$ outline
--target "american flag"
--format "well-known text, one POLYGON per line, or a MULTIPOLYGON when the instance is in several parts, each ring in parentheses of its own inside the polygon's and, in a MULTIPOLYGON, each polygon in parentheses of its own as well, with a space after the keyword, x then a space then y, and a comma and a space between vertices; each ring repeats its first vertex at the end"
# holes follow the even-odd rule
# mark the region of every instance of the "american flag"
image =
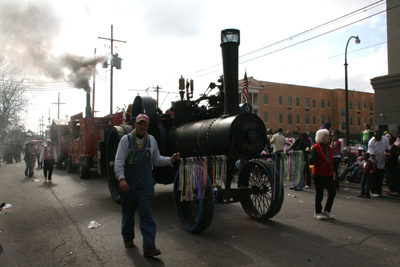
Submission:
POLYGON ((248 102, 248 82, 247 73, 245 70, 245 74, 242 85, 242 103, 248 102))

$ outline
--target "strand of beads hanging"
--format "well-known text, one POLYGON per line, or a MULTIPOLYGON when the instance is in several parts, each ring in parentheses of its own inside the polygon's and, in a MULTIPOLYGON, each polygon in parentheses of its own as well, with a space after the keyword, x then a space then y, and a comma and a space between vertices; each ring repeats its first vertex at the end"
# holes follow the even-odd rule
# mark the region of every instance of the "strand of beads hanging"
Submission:
POLYGON ((139 166, 140 163, 142 159, 146 152, 147 145, 150 141, 147 132, 141 141, 142 142, 138 143, 138 139, 136 133, 136 129, 134 129, 131 133, 131 137, 130 142, 128 146, 129 151, 128 156, 128 164, 132 165, 135 167, 139 166))

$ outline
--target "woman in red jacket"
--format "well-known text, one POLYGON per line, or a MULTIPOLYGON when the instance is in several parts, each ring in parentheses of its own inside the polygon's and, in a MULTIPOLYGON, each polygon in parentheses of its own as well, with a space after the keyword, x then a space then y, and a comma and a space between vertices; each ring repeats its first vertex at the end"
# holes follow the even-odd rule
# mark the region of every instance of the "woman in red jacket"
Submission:
POLYGON ((315 212, 314 217, 320 220, 327 219, 334 219, 335 217, 331 212, 331 210, 336 193, 335 187, 335 183, 333 177, 333 151, 329 144, 330 139, 330 135, 329 131, 325 129, 322 129, 316 132, 316 140, 317 144, 312 147, 310 163, 314 165, 312 171, 314 178, 315 186, 316 190, 315 203, 315 212), (322 203, 324 191, 324 185, 328 191, 328 198, 323 211, 322 209, 322 203))

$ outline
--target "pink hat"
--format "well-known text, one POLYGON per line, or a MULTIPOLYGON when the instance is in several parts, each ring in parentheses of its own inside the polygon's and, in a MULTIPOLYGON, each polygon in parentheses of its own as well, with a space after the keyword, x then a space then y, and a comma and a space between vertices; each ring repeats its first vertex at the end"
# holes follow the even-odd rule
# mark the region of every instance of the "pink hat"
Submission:
POLYGON ((137 123, 141 121, 144 121, 148 123, 150 122, 150 120, 148 116, 144 114, 140 114, 136 117, 136 121, 135 122, 137 123))

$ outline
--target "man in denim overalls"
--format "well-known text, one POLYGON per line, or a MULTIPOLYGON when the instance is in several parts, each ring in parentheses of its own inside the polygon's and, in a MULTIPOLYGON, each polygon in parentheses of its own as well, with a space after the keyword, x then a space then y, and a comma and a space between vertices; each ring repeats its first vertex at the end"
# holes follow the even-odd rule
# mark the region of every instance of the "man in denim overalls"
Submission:
POLYGON ((143 114, 139 114, 136 118, 133 131, 122 137, 118 147, 115 162, 115 168, 116 178, 118 179, 121 193, 122 219, 122 234, 125 246, 130 247, 134 246, 133 238, 135 238, 134 227, 134 215, 137 208, 140 221, 140 230, 143 237, 143 249, 145 257, 153 257, 161 254, 160 250, 155 247, 156 224, 151 212, 150 207, 154 194, 154 187, 155 181, 152 175, 153 164, 157 166, 164 166, 168 165, 173 166, 172 163, 179 159, 179 153, 175 153, 172 157, 165 157, 160 155, 155 138, 147 133, 150 121, 149 117, 143 114))

